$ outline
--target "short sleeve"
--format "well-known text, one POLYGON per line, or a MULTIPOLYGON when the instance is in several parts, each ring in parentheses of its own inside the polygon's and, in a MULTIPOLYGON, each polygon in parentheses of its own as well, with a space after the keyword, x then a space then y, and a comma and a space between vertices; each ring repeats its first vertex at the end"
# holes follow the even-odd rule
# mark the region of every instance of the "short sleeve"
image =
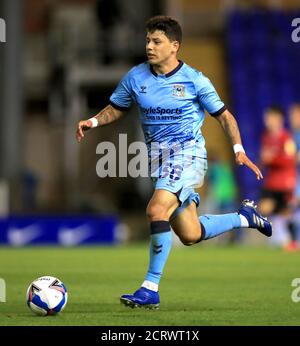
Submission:
POLYGON ((130 70, 121 80, 113 93, 110 98, 110 104, 115 108, 121 110, 125 110, 129 109, 131 105, 133 100, 132 97, 132 89, 130 81, 130 70))
POLYGON ((217 92, 209 79, 202 74, 201 73, 197 81, 196 86, 197 94, 200 105, 209 113, 213 116, 217 116, 221 114, 226 110, 226 106, 225 105, 221 100, 217 92))

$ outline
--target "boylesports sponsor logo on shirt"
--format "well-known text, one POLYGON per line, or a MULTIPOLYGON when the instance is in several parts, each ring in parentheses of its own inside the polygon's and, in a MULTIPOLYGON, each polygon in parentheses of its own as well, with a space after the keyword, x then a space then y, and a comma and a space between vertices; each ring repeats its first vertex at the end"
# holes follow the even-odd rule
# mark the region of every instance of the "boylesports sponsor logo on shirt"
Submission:
POLYGON ((172 109, 168 108, 164 108, 157 106, 159 107, 152 108, 154 107, 145 108, 143 107, 141 108, 144 115, 152 115, 150 114, 157 115, 165 115, 163 114, 172 115, 181 115, 182 113, 182 109, 178 108, 174 108, 172 109))

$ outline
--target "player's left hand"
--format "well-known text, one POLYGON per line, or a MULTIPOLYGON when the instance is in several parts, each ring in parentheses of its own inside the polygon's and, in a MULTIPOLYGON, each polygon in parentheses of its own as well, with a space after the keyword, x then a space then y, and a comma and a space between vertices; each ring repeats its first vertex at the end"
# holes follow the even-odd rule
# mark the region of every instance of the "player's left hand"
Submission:
POLYGON ((245 165, 248 167, 256 174, 257 180, 259 180, 263 179, 263 176, 259 168, 249 159, 245 153, 241 152, 237 152, 236 155, 235 159, 237 164, 240 165, 245 165))

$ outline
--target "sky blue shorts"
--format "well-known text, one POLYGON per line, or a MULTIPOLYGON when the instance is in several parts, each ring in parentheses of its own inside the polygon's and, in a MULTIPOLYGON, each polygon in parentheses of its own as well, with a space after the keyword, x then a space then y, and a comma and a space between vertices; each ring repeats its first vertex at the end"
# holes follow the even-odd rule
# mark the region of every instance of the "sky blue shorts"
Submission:
POLYGON ((199 194, 195 192, 195 188, 198 188, 202 186, 204 182, 204 178, 207 171, 207 159, 205 158, 196 157, 186 158, 185 161, 180 158, 173 158, 168 160, 162 165, 158 169, 156 173, 159 177, 152 177, 153 184, 155 189, 162 189, 174 193, 178 198, 180 205, 175 211, 171 217, 172 220, 177 215, 193 201, 194 201, 198 207, 200 202, 200 198, 199 194))

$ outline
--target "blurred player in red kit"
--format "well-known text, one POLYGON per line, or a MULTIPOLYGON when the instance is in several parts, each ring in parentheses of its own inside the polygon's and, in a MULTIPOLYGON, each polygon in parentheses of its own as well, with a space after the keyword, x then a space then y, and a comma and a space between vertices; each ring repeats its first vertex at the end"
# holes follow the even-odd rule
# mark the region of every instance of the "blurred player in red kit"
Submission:
POLYGON ((288 233, 292 234, 294 226, 292 221, 294 196, 297 181, 296 158, 296 146, 292 135, 284 126, 284 112, 278 107, 272 106, 265 110, 264 117, 265 130, 262 136, 260 158, 265 177, 259 205, 260 211, 269 216, 272 216, 275 232, 273 241, 278 244, 288 246, 291 238, 288 233))

